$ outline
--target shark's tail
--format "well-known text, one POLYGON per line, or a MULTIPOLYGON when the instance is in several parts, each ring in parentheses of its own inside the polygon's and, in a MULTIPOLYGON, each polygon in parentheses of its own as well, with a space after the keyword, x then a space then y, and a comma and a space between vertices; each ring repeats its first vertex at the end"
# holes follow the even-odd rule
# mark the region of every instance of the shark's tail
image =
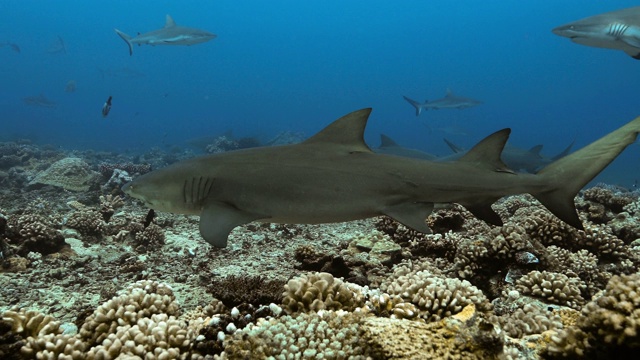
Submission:
POLYGON ((402 97, 413 106, 416 110, 416 116, 419 116, 421 113, 423 109, 423 104, 420 103, 405 96, 402 97))
POLYGON ((581 189, 608 165, 629 145, 633 143, 640 132, 640 116, 627 124, 583 148, 573 153, 561 158, 542 169, 538 174, 545 184, 555 184, 555 187, 547 188, 542 191, 532 191, 532 195, 536 197, 543 205, 559 218, 568 224, 578 229, 584 229, 575 208, 574 198, 581 189))
POLYGON ((133 51, 133 47, 131 41, 132 38, 128 35, 123 32, 118 30, 119 29, 114 29, 117 34, 126 42, 129 48, 130 57, 132 55, 133 51))

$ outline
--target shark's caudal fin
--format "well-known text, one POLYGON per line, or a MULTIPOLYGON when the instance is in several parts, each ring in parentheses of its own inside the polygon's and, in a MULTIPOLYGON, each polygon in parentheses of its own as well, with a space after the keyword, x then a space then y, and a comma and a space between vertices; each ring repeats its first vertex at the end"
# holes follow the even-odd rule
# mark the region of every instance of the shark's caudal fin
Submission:
POLYGON ((132 55, 133 51, 133 47, 131 41, 132 38, 128 35, 123 32, 118 30, 119 29, 114 29, 117 34, 126 42, 129 48, 130 57, 132 55))
MULTIPOLYGON (((405 96, 402 97, 413 106, 416 110, 416 116, 419 116, 421 113, 423 109, 423 104, 420 103, 405 96)), ((426 101, 425 102, 426 104, 426 101)))
POLYGON ((543 205, 559 218, 568 224, 578 229, 584 229, 575 208, 574 198, 580 190, 618 156, 626 147, 634 142, 640 130, 640 116, 634 120, 598 140, 575 152, 559 159, 541 170, 538 175, 544 177, 543 182, 557 185, 551 190, 532 193, 543 205))

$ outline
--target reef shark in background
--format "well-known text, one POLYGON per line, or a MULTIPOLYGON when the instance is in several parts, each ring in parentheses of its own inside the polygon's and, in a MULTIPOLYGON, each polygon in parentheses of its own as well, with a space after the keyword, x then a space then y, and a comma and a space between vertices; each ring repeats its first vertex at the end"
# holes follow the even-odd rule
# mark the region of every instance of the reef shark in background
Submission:
MULTIPOLYGON (((511 169, 518 171, 525 171, 530 173, 534 173, 549 164, 569 154, 573 145, 573 142, 560 153, 550 158, 542 155, 541 152, 543 145, 537 145, 529 149, 523 149, 512 145, 506 144, 501 155, 501 160, 511 169)), ((445 143, 449 146, 454 153, 450 155, 438 158, 437 161, 454 161, 460 158, 466 154, 466 150, 444 138, 445 143)))
POLYGON ((426 100, 422 103, 411 99, 405 96, 402 97, 416 109, 416 116, 419 116, 423 110, 427 110, 431 109, 435 110, 452 108, 459 109, 463 109, 476 106, 482 104, 481 101, 470 98, 457 96, 449 89, 447 89, 447 93, 443 98, 431 101, 426 100))
POLYGON ((419 232, 431 233, 425 220, 436 204, 459 203, 479 218, 491 224, 502 225, 501 218, 491 208, 492 203, 506 195, 529 193, 560 219, 579 230, 583 228, 575 208, 574 198, 579 191, 635 140, 640 130, 640 117, 581 149, 547 166, 536 174, 517 174, 507 168, 499 157, 510 133, 508 127, 488 136, 455 162, 435 162, 373 153, 365 143, 363 135, 371 109, 362 109, 343 116, 312 137, 299 144, 246 149, 188 159, 138 177, 123 187, 125 193, 144 202, 151 209, 176 213, 200 215, 199 229, 203 238, 213 246, 225 248, 229 234, 235 227, 255 221, 279 223, 311 224, 341 222, 386 215, 419 232))
POLYGON ((179 26, 173 20, 170 15, 166 15, 166 22, 164 28, 137 35, 133 38, 117 29, 113 30, 126 42, 129 48, 130 56, 133 52, 133 44, 143 45, 143 44, 155 46, 156 45, 192 45, 206 42, 215 38, 216 35, 206 31, 194 28, 179 26))
POLYGON ((52 108, 56 107, 57 104, 47 98, 42 94, 41 94, 37 96, 33 96, 25 97, 22 99, 24 103, 28 105, 33 106, 48 108, 52 108))
POLYGON ((640 7, 634 7, 610 12, 589 17, 561 26, 555 28, 551 31, 557 35, 569 38, 574 42, 579 44, 593 47, 613 49, 623 51, 634 59, 640 60, 640 7))

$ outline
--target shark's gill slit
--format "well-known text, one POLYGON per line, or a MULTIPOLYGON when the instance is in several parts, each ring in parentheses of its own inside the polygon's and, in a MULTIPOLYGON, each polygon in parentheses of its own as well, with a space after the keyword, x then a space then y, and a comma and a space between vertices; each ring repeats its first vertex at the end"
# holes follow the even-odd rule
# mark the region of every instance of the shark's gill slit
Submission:
POLYGON ((619 23, 614 23, 610 25, 609 32, 610 35, 615 37, 619 37, 623 36, 625 32, 628 28, 628 25, 623 24, 619 23))
POLYGON ((203 178, 204 177, 200 176, 198 181, 197 196, 197 201, 200 201, 202 198, 202 182, 203 178))

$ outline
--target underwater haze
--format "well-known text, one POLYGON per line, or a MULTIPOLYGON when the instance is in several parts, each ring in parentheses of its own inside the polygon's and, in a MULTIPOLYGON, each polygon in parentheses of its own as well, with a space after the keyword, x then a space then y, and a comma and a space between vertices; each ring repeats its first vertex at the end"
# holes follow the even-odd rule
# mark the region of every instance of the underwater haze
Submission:
MULTIPOLYGON (((640 115, 640 62, 622 52, 578 45, 553 34, 550 29, 587 16, 638 5, 633 1, 586 2, 582 1, 286 1, 55 1, 24 0, 0 2, 0 42, 14 45, 0 47, 0 108, 2 119, 0 142, 26 138, 41 144, 51 144, 67 149, 89 149, 141 153, 153 148, 185 147, 189 139, 232 132, 236 136, 251 136, 265 142, 284 131, 303 132, 308 137, 339 117, 358 108, 373 107, 365 139, 373 147, 378 147, 380 132, 388 135, 401 145, 439 155, 450 154, 443 137, 467 149, 487 135, 506 126, 512 128, 510 144, 527 149, 543 143, 543 155, 554 156, 575 140, 574 151, 640 115), (126 43, 115 33, 114 27, 132 36, 161 28, 168 13, 178 25, 201 29, 218 35, 214 40, 190 46, 134 46, 131 57, 126 43), (424 110, 419 117, 402 96, 422 101, 442 98, 448 89, 461 96, 479 100, 483 103, 468 109, 424 110), (42 95, 54 105, 28 103, 23 99, 42 95), (113 97, 111 112, 104 118, 100 111, 109 95, 113 97), (76 89, 66 88, 72 80, 76 89)), ((640 148, 634 144, 595 180, 632 188, 640 175, 638 160, 640 148)))

